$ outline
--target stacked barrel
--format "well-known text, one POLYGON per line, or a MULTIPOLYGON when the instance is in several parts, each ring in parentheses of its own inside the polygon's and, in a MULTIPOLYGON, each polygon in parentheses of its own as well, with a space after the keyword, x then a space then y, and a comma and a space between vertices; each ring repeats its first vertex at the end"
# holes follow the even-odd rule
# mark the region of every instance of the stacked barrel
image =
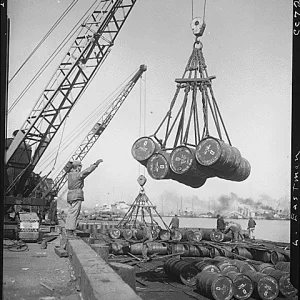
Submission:
POLYGON ((191 187, 196 188, 203 186, 208 178, 217 177, 228 180, 237 181, 243 181, 250 175, 251 167, 248 161, 242 157, 238 149, 227 144, 221 140, 211 137, 207 137, 200 141, 196 147, 189 147, 185 145, 181 145, 169 150, 161 149, 161 145, 149 137, 140 137, 133 145, 131 151, 134 158, 139 162, 146 167, 149 174, 152 178, 158 180, 167 179, 171 179, 191 187))

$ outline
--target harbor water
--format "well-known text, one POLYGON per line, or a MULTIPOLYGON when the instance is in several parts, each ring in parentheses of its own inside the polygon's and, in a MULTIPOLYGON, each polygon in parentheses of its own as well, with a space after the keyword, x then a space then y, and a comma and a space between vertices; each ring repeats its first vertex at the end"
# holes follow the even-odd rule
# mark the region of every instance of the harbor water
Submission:
MULTIPOLYGON (((270 240, 271 241, 289 243, 290 241, 290 220, 274 220, 258 219, 260 220, 255 220, 257 224, 255 234, 256 239, 270 240)), ((217 218, 188 218, 179 216, 181 228, 187 227, 196 228, 216 228, 217 218)), ((233 221, 239 223, 242 227, 242 229, 247 229, 248 219, 234 219, 233 221)), ((172 218, 166 216, 162 218, 166 224, 169 225, 172 218)), ((162 222, 159 218, 155 218, 159 225, 163 226, 162 222)), ((229 221, 229 219, 225 219, 225 221, 229 221)))

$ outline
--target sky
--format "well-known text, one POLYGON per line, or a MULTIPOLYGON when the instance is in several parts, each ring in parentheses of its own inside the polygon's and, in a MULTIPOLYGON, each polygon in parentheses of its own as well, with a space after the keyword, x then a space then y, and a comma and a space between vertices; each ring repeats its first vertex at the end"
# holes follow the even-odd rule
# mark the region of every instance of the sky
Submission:
MULTIPOLYGON (((208 179, 203 187, 194 189, 170 180, 153 180, 131 154, 132 143, 141 136, 153 134, 166 113, 175 92, 175 78, 181 77, 193 48, 194 38, 190 25, 192 17, 203 17, 204 0, 194 0, 193 11, 191 0, 138 0, 119 34, 111 51, 86 91, 69 115, 63 133, 61 128, 34 171, 44 176, 53 169, 50 177, 55 178, 92 127, 83 128, 83 122, 90 121, 92 126, 98 119, 89 120, 91 114, 100 106, 143 64, 147 65, 147 70, 141 81, 137 83, 114 118, 83 161, 83 167, 87 167, 101 157, 104 162, 85 181, 85 205, 91 207, 117 201, 133 202, 139 191, 137 179, 141 173, 148 179, 144 189, 152 203, 160 206, 164 195, 184 200, 191 197, 206 202, 232 193, 242 198, 250 198, 256 201, 264 194, 271 203, 274 199, 289 198, 290 188, 290 172, 292 57, 292 2, 260 0, 207 0, 205 15, 206 28, 202 38, 203 50, 209 76, 216 75, 212 88, 232 143, 251 164, 251 175, 244 182, 233 182, 216 178, 208 179), (63 142, 71 140, 65 151, 57 151, 61 137, 63 142), (56 162, 48 162, 51 153, 58 153, 56 162)), ((11 20, 9 77, 11 78, 56 21, 72 1, 68 0, 9 0, 8 5, 8 16, 11 20)), ((9 84, 9 107, 61 41, 69 32, 94 1, 86 0, 77 2, 73 9, 9 84)), ((10 113, 8 117, 7 137, 11 136, 13 131, 21 127, 68 49, 66 48, 10 113)))

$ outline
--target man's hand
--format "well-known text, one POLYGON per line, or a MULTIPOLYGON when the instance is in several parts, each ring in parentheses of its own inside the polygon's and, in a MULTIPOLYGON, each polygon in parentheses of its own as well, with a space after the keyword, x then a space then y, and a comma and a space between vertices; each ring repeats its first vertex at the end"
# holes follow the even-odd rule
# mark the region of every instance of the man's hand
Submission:
POLYGON ((98 159, 95 163, 96 167, 97 166, 102 162, 104 161, 102 159, 98 159))

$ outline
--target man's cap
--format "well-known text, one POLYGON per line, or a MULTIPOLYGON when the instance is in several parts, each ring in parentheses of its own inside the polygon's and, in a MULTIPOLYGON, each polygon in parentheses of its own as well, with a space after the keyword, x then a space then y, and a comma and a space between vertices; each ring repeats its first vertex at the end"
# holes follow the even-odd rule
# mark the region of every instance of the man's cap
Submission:
POLYGON ((83 164, 79 161, 77 160, 72 162, 73 167, 83 166, 81 165, 83 164))

